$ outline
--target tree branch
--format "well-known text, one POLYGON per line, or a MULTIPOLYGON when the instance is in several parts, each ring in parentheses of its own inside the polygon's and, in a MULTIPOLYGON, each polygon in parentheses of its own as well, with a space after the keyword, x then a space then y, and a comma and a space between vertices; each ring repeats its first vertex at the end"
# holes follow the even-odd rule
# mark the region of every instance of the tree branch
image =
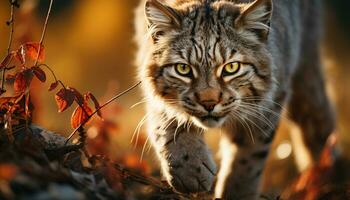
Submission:
MULTIPOLYGON (((12 42, 13 42, 14 26, 14 12, 15 6, 17 7, 19 6, 17 1, 15 1, 9 0, 9 1, 11 5, 11 10, 10 19, 5 23, 9 26, 10 26, 9 40, 7 50, 7 54, 4 58, 1 63, 3 63, 7 57, 11 52, 12 42)), ((4 91, 5 92, 4 86, 5 82, 5 73, 6 75, 7 66, 4 66, 2 72, 1 89, 0 93, 1 95, 4 91)))
POLYGON ((92 117, 99 111, 108 105, 112 102, 124 95, 131 91, 141 84, 142 81, 139 81, 139 82, 122 92, 112 98, 97 109, 90 115, 85 119, 83 123, 82 123, 70 134, 65 143, 66 145, 70 139, 74 136, 76 132, 86 124, 91 118, 92 117))
POLYGON ((53 0, 50 0, 50 2, 46 17, 42 33, 39 43, 40 45, 39 44, 38 54, 34 65, 35 67, 38 63, 39 58, 41 50, 41 47, 44 41, 45 36, 46 34, 46 30, 48 25, 48 21, 51 13, 52 8, 53 0))

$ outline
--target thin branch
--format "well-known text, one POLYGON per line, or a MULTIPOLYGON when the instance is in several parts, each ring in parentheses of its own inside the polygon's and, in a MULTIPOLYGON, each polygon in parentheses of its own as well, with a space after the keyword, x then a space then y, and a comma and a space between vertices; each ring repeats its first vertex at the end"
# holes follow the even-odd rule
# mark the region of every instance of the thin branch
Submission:
MULTIPOLYGON (((3 63, 7 57, 11 52, 12 43, 13 43, 14 25, 14 10, 16 5, 17 7, 18 3, 16 1, 14 2, 11 0, 10 1, 11 6, 11 10, 10 19, 5 23, 9 26, 10 26, 9 40, 7 50, 7 55, 6 55, 1 63, 3 63)), ((7 68, 6 67, 8 66, 4 66, 3 70, 2 71, 1 89, 0 93, 1 95, 4 91, 5 92, 4 86, 5 84, 5 76, 7 68)))
POLYGON ((48 25, 48 21, 51 13, 52 8, 53 0, 50 0, 50 2, 48 10, 45 21, 42 33, 41 38, 39 42, 40 46, 39 44, 38 54, 36 59, 34 67, 35 66, 39 63, 38 62, 41 50, 41 47, 44 41, 45 36, 46 34, 46 30, 48 25))
POLYGON ((127 176, 124 178, 130 178, 137 182, 145 185, 149 185, 155 187, 160 190, 167 191, 172 191, 172 188, 166 185, 151 177, 147 177, 134 172, 127 169, 116 163, 113 163, 115 169, 119 171, 125 176, 127 176))
POLYGON ((50 71, 53 76, 55 80, 55 82, 58 82, 63 88, 67 88, 66 87, 62 81, 58 79, 57 78, 57 77, 51 67, 46 64, 41 64, 37 67, 44 66, 50 71))
POLYGON ((67 144, 70 139, 74 136, 76 132, 86 124, 91 118, 92 117, 99 111, 108 105, 112 102, 124 95, 131 91, 141 84, 141 81, 139 81, 139 82, 122 92, 112 98, 97 109, 82 122, 69 136, 66 141, 65 144, 67 144))
POLYGON ((7 54, 10 54, 13 40, 14 28, 14 7, 15 7, 14 3, 11 3, 11 12, 10 19, 11 20, 7 21, 7 23, 10 27, 10 33, 8 45, 7 52, 7 54))

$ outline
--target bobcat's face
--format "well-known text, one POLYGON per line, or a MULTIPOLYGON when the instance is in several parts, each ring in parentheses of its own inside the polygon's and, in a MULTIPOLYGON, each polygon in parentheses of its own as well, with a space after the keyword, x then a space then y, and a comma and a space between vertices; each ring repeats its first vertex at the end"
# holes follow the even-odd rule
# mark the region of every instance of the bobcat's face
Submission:
MULTIPOLYGON (((146 13, 150 22, 150 28, 153 38, 152 61, 148 69, 148 74, 157 95, 169 106, 176 109, 181 113, 185 113, 199 125, 203 127, 218 127, 232 119, 243 120, 246 113, 254 113, 254 107, 271 88, 271 70, 269 64, 269 55, 265 48, 264 39, 264 27, 262 23, 250 24, 262 29, 252 29, 246 28, 248 22, 243 20, 250 20, 241 14, 247 9, 228 2, 218 2, 203 7, 195 4, 184 5, 178 10, 165 7, 159 11, 152 7, 146 8, 146 13), (161 19, 161 11, 168 12, 165 18, 161 19), (162 24, 158 24, 153 20, 160 20, 162 24), (166 25, 166 20, 170 20, 170 24, 166 25)), ((262 15, 263 11, 260 11, 254 15, 262 15)))

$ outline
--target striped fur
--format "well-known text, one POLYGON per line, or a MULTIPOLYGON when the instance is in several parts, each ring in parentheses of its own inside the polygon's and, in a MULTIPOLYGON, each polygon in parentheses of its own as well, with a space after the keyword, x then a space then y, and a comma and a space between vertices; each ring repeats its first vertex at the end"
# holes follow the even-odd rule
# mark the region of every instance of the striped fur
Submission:
MULTIPOLYGON (((317 9, 318 1, 314 0, 310 5, 301 1, 277 0, 272 5, 272 0, 158 0, 144 0, 136 11, 136 39, 139 49, 137 64, 139 68, 139 77, 143 82, 143 89, 147 104, 147 123, 149 135, 161 162, 163 174, 171 185, 181 192, 195 192, 210 190, 216 173, 216 168, 207 147, 203 142, 200 133, 207 128, 220 127, 226 134, 224 148, 231 150, 223 154, 222 165, 226 166, 220 171, 216 192, 217 198, 232 199, 257 199, 259 181, 274 133, 279 121, 280 114, 291 93, 292 78, 303 61, 302 55, 303 29, 303 8, 308 8, 312 5, 317 9), (226 64, 240 62, 237 73, 227 75, 223 74, 226 64), (190 67, 191 71, 187 74, 180 74, 177 68, 178 64, 190 67)), ((329 106, 325 93, 322 92, 323 104, 329 106)), ((322 83, 317 91, 324 91, 322 83)), ((313 44, 318 47, 318 40, 313 40, 313 44)), ((331 123, 325 133, 327 135, 332 125, 331 123)), ((322 73, 316 78, 322 80, 322 73)), ((313 27, 317 33, 319 27, 313 27)), ((314 51, 318 53, 318 49, 310 49, 314 51)), ((330 109, 324 111, 329 113, 330 109)))

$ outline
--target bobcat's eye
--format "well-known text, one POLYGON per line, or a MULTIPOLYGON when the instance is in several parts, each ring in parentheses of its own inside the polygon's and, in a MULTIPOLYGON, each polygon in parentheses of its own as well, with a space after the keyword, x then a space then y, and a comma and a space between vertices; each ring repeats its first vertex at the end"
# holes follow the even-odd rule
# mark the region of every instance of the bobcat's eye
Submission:
POLYGON ((189 65, 185 64, 176 64, 175 66, 175 70, 179 75, 184 76, 191 77, 192 75, 192 69, 189 65))
POLYGON ((240 69, 241 67, 241 63, 237 62, 231 62, 233 63, 229 63, 224 66, 222 72, 222 76, 228 76, 236 74, 240 69))

